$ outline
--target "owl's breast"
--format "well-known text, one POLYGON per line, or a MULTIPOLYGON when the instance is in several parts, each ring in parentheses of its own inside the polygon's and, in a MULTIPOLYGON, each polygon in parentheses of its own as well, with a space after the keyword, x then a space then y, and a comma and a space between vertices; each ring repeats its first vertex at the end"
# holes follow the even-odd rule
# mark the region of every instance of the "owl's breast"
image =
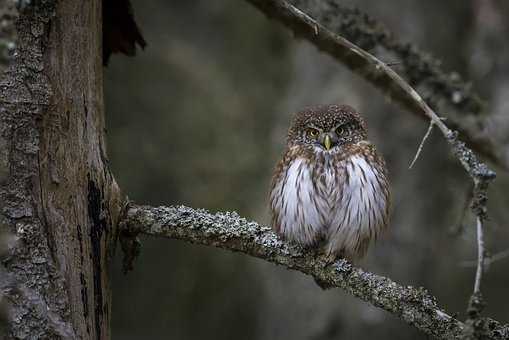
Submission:
POLYGON ((384 166, 379 162, 375 162, 368 156, 361 154, 355 154, 339 163, 336 175, 340 177, 338 181, 337 190, 331 195, 333 199, 331 212, 329 216, 328 235, 328 248, 330 253, 341 253, 350 258, 363 256, 371 239, 376 239, 387 223, 389 204, 389 194, 387 178, 384 166))
POLYGON ((345 165, 340 162, 335 162, 332 157, 325 156, 317 159, 317 161, 313 164, 312 168, 314 188, 318 197, 325 202, 328 207, 332 209, 336 202, 339 194, 343 191, 343 187, 345 183, 345 165))
POLYGON ((273 224, 279 233, 292 240, 307 244, 311 244, 319 240, 326 239, 330 253, 345 250, 349 253, 357 252, 358 245, 363 244, 362 240, 374 238, 386 223, 388 200, 388 193, 385 173, 383 168, 371 163, 368 159, 360 155, 350 157, 339 160, 332 157, 318 157, 313 160, 302 158, 293 159, 281 172, 274 183, 271 193, 271 207, 273 215, 273 224))

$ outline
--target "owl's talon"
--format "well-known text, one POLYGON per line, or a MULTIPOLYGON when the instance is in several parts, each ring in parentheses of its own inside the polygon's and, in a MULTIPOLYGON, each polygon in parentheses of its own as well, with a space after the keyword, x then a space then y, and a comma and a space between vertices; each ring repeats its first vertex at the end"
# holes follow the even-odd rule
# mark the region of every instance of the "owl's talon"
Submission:
POLYGON ((325 260, 326 264, 329 265, 335 262, 337 258, 337 255, 332 253, 330 253, 326 255, 325 260))

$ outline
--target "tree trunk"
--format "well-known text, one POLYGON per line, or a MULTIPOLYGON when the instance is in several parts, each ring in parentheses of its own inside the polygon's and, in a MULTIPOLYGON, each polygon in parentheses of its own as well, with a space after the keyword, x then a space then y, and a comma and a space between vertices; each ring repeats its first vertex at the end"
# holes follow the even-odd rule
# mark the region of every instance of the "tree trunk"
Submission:
POLYGON ((109 339, 110 295, 108 268, 117 235, 117 223, 121 209, 121 197, 115 181, 108 168, 106 154, 102 79, 101 40, 101 0, 67 0, 63 1, 46 1, 18 2, 20 12, 17 27, 16 56, 0 79, 0 228, 13 234, 17 240, 5 260, 1 288, 10 309, 6 338, 60 338, 109 339))

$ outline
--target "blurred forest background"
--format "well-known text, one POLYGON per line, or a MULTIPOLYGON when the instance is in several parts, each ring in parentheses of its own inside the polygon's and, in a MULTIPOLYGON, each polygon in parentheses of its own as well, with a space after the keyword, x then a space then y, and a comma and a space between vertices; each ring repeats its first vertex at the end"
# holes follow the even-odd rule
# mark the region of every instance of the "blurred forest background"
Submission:
MULTIPOLYGON (((246 2, 232 0, 134 1, 135 14, 149 46, 134 59, 114 55, 105 73, 106 112, 110 161, 119 184, 134 202, 155 205, 183 204, 212 210, 233 210, 250 219, 268 224, 267 194, 273 166, 282 152, 291 113, 304 106, 322 103, 349 103, 367 118, 370 136, 387 160, 393 185, 394 203, 390 232, 373 248, 359 266, 404 284, 427 287, 450 312, 463 314, 472 289, 475 268, 461 265, 476 256, 474 223, 467 212, 462 229, 458 230, 470 183, 438 133, 433 133, 414 169, 407 170, 428 123, 390 103, 371 86, 305 41, 297 41, 287 29, 268 19, 246 2)), ((310 278, 240 254, 175 241, 143 239, 142 253, 132 274, 122 275, 120 248, 113 273, 113 339, 422 339, 426 337, 401 321, 339 290, 322 291, 310 278)), ((495 133, 509 137, 509 3, 502 0, 462 0, 440 1, 396 0, 390 1, 360 0, 349 3, 380 20, 403 40, 410 41, 441 59, 445 69, 464 75, 488 102, 495 133)), ((500 170, 490 196, 491 219, 488 225, 487 244, 493 253, 509 249, 507 175, 500 170)), ((486 314, 505 322, 509 321, 509 258, 491 264, 482 287, 488 303, 486 314)))

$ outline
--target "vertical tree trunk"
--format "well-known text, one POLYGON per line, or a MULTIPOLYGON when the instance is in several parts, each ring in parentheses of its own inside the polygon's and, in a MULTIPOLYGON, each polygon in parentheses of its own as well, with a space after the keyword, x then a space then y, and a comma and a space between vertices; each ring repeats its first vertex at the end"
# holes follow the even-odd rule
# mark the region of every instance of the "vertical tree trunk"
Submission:
POLYGON ((11 310, 7 338, 60 338, 109 339, 110 301, 108 267, 117 234, 117 222, 121 208, 121 197, 117 186, 108 168, 106 156, 102 79, 101 40, 101 0, 79 0, 51 1, 29 1, 21 10, 17 24, 17 55, 0 80, 0 229, 9 231, 19 240, 4 261, 4 283, 0 286, 11 310))

